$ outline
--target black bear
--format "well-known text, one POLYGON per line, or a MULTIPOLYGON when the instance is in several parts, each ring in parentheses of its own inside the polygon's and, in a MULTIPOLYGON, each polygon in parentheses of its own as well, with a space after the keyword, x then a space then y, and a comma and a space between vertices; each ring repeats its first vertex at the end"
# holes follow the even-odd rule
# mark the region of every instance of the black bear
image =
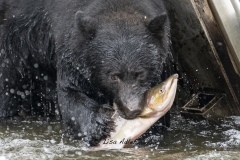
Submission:
POLYGON ((113 123, 110 118, 113 102, 117 105, 122 117, 132 119, 138 116, 142 111, 144 94, 146 90, 160 82, 171 55, 169 48, 170 25, 162 0, 156 0, 67 0, 0 0, 0 30, 1 34, 0 45, 0 118, 29 114, 41 114, 47 107, 54 112, 50 105, 55 104, 59 110, 66 129, 75 138, 82 138, 91 145, 97 145, 100 140, 108 136, 113 127, 113 123))

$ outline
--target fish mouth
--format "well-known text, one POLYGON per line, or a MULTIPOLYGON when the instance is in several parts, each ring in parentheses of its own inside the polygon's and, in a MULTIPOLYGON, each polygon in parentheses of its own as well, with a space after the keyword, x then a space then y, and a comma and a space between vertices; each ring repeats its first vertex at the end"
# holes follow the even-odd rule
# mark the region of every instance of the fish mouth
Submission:
POLYGON ((166 90, 170 92, 168 93, 167 95, 168 97, 171 91, 173 91, 173 88, 175 85, 174 86, 175 82, 179 81, 178 80, 178 76, 179 78, 178 74, 175 74, 171 76, 166 80, 167 85, 166 83, 166 90))

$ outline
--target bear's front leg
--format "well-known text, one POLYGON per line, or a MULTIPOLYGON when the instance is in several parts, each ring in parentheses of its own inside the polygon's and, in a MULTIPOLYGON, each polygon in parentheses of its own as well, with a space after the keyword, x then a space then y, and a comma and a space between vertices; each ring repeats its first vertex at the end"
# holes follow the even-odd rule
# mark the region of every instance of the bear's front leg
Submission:
POLYGON ((99 106, 96 102, 85 95, 85 94, 70 90, 71 91, 65 91, 62 90, 58 91, 58 99, 61 112, 63 121, 65 126, 65 129, 75 138, 82 138, 92 146, 96 146, 102 139, 106 139, 109 135, 113 127, 113 123, 110 116, 101 111, 99 111, 99 106))

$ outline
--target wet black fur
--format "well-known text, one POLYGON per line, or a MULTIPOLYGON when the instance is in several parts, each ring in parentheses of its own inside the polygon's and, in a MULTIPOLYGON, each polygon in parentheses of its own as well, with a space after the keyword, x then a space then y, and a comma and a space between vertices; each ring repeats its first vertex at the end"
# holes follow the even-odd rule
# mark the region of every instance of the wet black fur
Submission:
POLYGON ((0 0, 0 19, 1 30, 0 81, 0 117, 7 117, 17 115, 23 112, 27 114, 41 114, 43 106, 39 106, 38 99, 44 106, 43 100, 59 106, 62 118, 69 133, 75 137, 82 137, 92 145, 96 145, 100 140, 106 138, 112 129, 112 122, 109 116, 105 111, 111 112, 112 104, 116 103, 123 117, 132 119, 140 113, 143 106, 144 92, 148 89, 161 81, 166 63, 171 55, 169 51, 169 22, 162 2, 158 0, 144 0, 140 2, 136 0, 129 1, 119 0, 106 0, 86 1, 74 0, 68 1, 58 0, 22 0, 18 1, 14 0, 6 1, 0 0), (47 88, 42 94, 42 86, 47 88), (31 92, 27 94, 26 90, 31 92))

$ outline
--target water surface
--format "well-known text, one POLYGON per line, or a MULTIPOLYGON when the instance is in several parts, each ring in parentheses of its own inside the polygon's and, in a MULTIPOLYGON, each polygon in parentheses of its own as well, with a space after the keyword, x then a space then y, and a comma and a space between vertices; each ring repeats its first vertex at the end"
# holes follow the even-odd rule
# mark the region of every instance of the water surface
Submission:
POLYGON ((144 135, 145 139, 141 140, 147 145, 136 145, 132 148, 128 148, 119 150, 101 151, 92 152, 88 150, 86 145, 80 141, 63 138, 61 122, 57 121, 28 120, 22 121, 13 121, 1 123, 0 128, 0 160, 13 159, 96 159, 239 159, 240 155, 240 117, 234 116, 217 120, 214 122, 206 120, 196 121, 188 119, 184 119, 179 113, 172 113, 171 127, 166 130, 163 134, 149 132, 144 135))

